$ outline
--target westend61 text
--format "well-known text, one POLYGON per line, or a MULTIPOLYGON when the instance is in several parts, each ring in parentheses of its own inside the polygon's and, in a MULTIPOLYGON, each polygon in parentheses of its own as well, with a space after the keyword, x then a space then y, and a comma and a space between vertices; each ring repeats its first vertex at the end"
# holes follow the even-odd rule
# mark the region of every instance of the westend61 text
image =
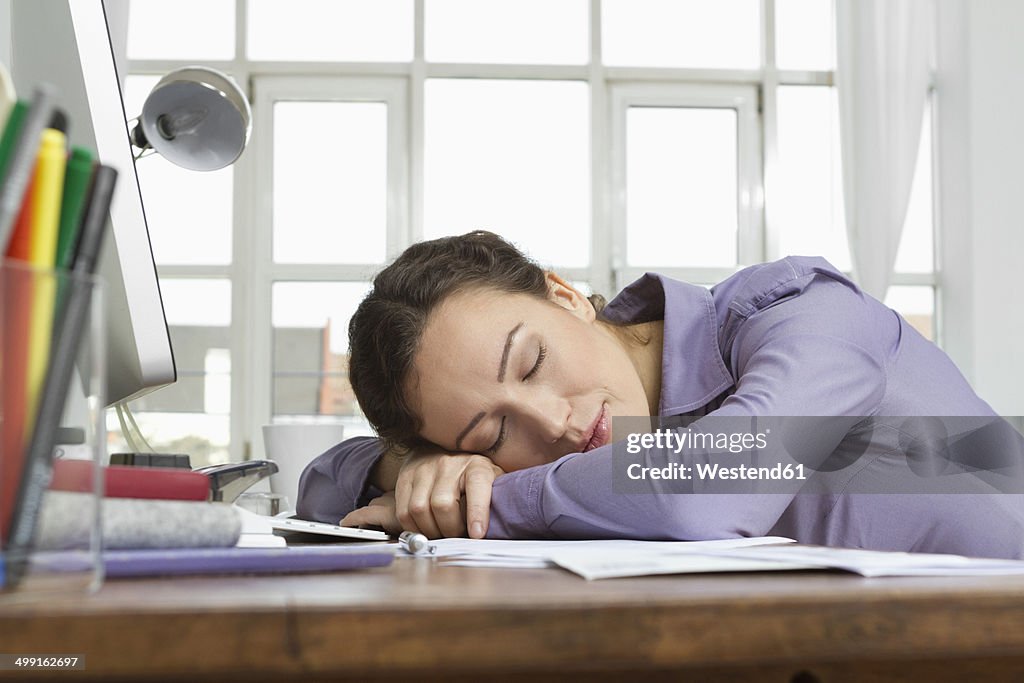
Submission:
POLYGON ((650 479, 655 480, 674 480, 681 481, 697 479, 705 481, 718 480, 806 480, 804 465, 780 464, 770 467, 753 467, 743 464, 731 467, 724 467, 717 464, 697 463, 691 466, 678 463, 671 463, 662 467, 649 467, 634 463, 627 468, 627 476, 632 480, 650 479))

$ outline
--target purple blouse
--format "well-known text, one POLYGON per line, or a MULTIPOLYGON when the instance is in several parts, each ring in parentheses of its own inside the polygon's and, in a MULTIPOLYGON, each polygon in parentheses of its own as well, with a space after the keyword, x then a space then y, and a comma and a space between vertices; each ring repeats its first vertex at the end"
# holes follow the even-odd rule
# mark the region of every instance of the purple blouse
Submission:
MULTIPOLYGON (((624 323, 665 319, 660 416, 993 416, 993 410, 974 392, 949 358, 890 309, 866 294, 821 257, 789 257, 779 261, 748 267, 709 290, 650 272, 623 290, 603 311, 608 319, 624 323)), ((555 462, 502 475, 494 481, 488 538, 622 538, 690 540, 783 534, 804 543, 848 547, 1024 558, 1024 495, 997 492, 980 481, 969 481, 955 493, 881 493, 860 482, 883 481, 905 465, 906 458, 891 458, 895 446, 880 439, 859 447, 864 465, 829 480, 814 494, 624 494, 613 491, 613 445, 565 456, 555 462)), ((303 517, 332 523, 379 494, 366 480, 381 451, 376 438, 349 438, 318 457, 307 467, 300 482, 298 512, 303 517)), ((854 443, 858 435, 824 433, 808 438, 806 448, 823 453, 838 452, 854 443)))

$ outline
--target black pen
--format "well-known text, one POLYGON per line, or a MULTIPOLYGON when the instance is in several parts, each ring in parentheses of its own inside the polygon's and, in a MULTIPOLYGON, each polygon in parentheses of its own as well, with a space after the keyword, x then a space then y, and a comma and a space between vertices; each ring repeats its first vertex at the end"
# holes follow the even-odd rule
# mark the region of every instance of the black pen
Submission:
POLYGON ((80 234, 69 278, 67 294, 55 316, 55 334, 47 371, 20 482, 15 500, 10 536, 7 542, 8 561, 6 583, 13 587, 22 578, 33 543, 42 501, 51 477, 53 452, 68 390, 74 370, 80 342, 86 329, 93 290, 91 279, 96 269, 117 176, 116 169, 99 164, 94 173, 80 224, 80 234))

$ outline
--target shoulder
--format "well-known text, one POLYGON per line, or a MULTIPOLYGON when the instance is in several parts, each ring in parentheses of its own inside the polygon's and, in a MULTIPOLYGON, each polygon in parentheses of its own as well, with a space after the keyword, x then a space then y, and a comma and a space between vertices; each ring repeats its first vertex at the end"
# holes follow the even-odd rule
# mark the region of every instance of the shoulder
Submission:
POLYGON ((873 356, 883 365, 898 332, 898 319, 892 311, 862 291, 856 284, 826 260, 819 257, 791 256, 780 260, 747 268, 715 287, 713 293, 719 324, 719 344, 724 359, 735 361, 741 349, 747 354, 768 342, 785 337, 822 337, 836 340, 836 349, 852 345, 873 356))
POLYGON ((843 290, 858 297, 865 296, 855 283, 824 258, 805 256, 789 256, 779 260, 747 267, 711 289, 718 311, 730 310, 742 316, 747 316, 785 300, 801 295, 812 287, 843 290))

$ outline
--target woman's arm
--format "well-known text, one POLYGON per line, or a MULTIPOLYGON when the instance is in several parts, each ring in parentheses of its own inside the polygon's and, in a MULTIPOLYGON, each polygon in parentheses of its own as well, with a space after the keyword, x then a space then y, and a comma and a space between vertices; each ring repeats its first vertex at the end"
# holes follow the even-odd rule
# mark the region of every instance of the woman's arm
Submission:
POLYGON ((385 451, 379 438, 359 437, 344 441, 324 453, 307 466, 300 480, 297 512, 300 517, 333 524, 379 526, 393 534, 405 529, 423 532, 431 537, 471 535, 481 538, 488 524, 491 484, 502 471, 484 456, 466 453, 451 454, 440 450, 419 451, 401 455, 385 451))
POLYGON ((296 511, 303 518, 333 524, 350 512, 367 504, 384 493, 394 490, 400 459, 392 453, 385 453, 380 439, 370 437, 355 437, 339 443, 314 459, 305 469, 300 479, 296 511))

